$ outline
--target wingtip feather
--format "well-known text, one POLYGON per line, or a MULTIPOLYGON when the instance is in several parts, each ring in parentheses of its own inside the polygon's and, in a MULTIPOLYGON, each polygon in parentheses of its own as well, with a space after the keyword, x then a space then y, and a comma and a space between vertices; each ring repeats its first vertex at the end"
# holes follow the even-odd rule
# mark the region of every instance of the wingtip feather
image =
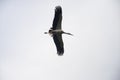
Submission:
POLYGON ((58 55, 61 56, 65 53, 63 52, 57 52, 58 55))

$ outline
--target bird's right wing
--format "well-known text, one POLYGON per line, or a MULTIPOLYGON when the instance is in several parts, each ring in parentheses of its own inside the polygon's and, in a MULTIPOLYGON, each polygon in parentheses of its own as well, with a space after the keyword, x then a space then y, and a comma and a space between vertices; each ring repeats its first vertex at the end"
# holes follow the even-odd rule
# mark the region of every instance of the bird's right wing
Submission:
POLYGON ((63 55, 64 51, 64 46, 62 38, 62 35, 60 34, 54 34, 53 36, 53 40, 54 40, 56 47, 58 56, 59 55, 63 55))
POLYGON ((52 27, 53 30, 60 29, 61 29, 61 25, 62 17, 62 8, 59 6, 58 5, 55 9, 55 14, 53 22, 52 27))

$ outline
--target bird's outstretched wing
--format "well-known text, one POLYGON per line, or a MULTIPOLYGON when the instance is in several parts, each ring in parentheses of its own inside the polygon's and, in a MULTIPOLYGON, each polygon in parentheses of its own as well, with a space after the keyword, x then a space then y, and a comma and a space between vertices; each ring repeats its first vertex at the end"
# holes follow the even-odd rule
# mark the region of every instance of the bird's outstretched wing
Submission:
POLYGON ((62 17, 62 8, 60 6, 56 6, 55 10, 55 14, 53 22, 52 27, 51 29, 56 30, 57 29, 61 29, 61 25, 62 17))
POLYGON ((64 51, 64 46, 62 38, 62 35, 60 34, 54 34, 53 36, 53 40, 54 40, 56 47, 58 56, 59 55, 63 55, 64 51))

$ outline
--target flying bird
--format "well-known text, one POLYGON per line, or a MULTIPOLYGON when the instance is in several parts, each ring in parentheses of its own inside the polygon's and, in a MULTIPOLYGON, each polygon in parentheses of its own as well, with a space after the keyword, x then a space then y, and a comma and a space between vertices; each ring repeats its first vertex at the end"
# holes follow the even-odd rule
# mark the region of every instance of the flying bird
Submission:
POLYGON ((64 51, 64 44, 62 38, 62 34, 64 34, 73 35, 70 33, 64 32, 61 27, 63 26, 61 26, 62 20, 62 10, 61 6, 56 6, 55 8, 55 12, 52 26, 47 33, 46 31, 45 34, 50 34, 53 38, 55 45, 56 45, 57 53, 59 56, 63 55, 64 51))

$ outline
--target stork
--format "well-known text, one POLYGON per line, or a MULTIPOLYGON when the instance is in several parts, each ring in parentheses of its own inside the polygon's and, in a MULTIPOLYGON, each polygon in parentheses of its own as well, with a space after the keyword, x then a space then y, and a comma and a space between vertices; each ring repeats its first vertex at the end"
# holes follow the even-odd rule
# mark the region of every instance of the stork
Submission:
POLYGON ((55 45, 56 45, 57 53, 59 56, 62 56, 64 52, 64 44, 62 38, 62 34, 66 34, 71 35, 73 34, 65 32, 61 29, 62 25, 61 27, 62 17, 62 10, 61 6, 56 6, 55 9, 55 14, 52 26, 48 32, 45 32, 45 34, 50 34, 53 38, 55 45))

